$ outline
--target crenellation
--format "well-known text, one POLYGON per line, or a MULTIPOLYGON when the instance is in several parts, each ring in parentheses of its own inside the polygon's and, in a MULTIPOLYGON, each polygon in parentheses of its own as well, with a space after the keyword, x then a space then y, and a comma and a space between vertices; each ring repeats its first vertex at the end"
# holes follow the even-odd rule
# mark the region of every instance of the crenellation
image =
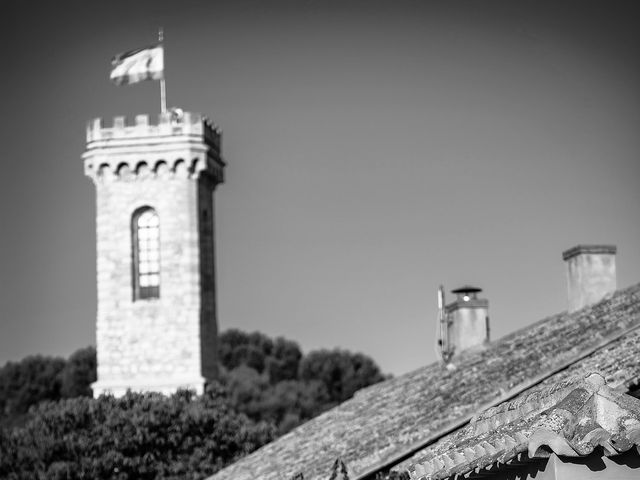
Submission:
POLYGON ((124 130, 126 127, 126 117, 124 116, 115 116, 113 120, 113 129, 114 131, 119 130, 124 130))
POLYGON ((135 116, 135 123, 136 127, 141 128, 141 127, 146 128, 149 126, 149 115, 147 114, 139 114, 135 116))
POLYGON ((222 131, 206 117, 198 113, 190 112, 179 112, 175 110, 159 114, 155 123, 151 123, 148 114, 135 115, 133 123, 128 122, 127 116, 115 116, 112 121, 111 126, 105 126, 103 118, 96 118, 87 123, 87 138, 88 147, 91 148, 91 142, 143 137, 157 137, 181 135, 192 136, 198 136, 219 152, 222 131))

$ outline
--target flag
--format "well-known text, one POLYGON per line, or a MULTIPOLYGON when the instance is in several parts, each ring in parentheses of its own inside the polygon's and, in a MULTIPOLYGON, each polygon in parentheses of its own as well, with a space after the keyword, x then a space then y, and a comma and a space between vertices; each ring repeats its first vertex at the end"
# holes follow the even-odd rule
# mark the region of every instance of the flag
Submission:
POLYGON ((164 78, 164 61, 163 46, 159 44, 154 45, 122 53, 115 56, 112 60, 112 67, 110 78, 116 85, 126 85, 146 80, 159 80, 164 78))

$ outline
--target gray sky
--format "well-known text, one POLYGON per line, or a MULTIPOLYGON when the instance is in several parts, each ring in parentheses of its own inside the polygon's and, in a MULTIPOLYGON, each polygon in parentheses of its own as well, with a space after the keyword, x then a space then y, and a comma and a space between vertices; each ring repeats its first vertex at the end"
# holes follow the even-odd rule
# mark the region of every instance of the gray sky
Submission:
POLYGON ((0 153, 4 167, 0 180, 1 249, 0 364, 36 353, 65 355, 94 342, 95 302, 95 192, 81 165, 86 121, 94 117, 159 112, 159 85, 153 82, 118 88, 107 81, 111 56, 155 41, 159 25, 165 27, 168 104, 207 115, 223 129, 227 180, 216 192, 219 325, 296 339, 304 349, 339 346, 371 355, 386 372, 399 374, 435 360, 436 288, 442 282, 448 290, 469 283, 482 287, 489 303, 494 338, 567 308, 562 251, 578 243, 615 243, 618 247, 618 284, 623 287, 640 281, 640 51, 639 10, 633 2, 541 1, 260 1, 50 2, 4 1, 0 29, 2 111, 0 153))

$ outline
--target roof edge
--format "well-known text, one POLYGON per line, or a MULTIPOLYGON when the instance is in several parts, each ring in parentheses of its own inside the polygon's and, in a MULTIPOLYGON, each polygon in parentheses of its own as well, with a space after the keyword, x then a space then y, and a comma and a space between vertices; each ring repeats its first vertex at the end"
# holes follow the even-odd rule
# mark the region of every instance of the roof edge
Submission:
MULTIPOLYGON (((557 313, 548 315, 543 318, 529 324, 490 341, 485 348, 490 348, 494 345, 503 341, 507 341, 513 337, 536 326, 562 316, 575 314, 576 312, 571 313, 566 310, 557 313)), ((368 390, 381 387, 380 385, 395 381, 399 378, 417 373, 428 367, 442 363, 437 361, 426 365, 423 365, 400 375, 366 387, 356 391, 354 396, 359 395, 368 390)), ((640 289, 640 282, 639 282, 616 290, 598 302, 584 307, 584 309, 590 309, 595 307, 601 303, 609 301, 619 295, 631 290, 640 289)), ((468 352, 460 352, 461 356, 465 356, 468 352)), ((352 399, 344 401, 347 402, 352 399)))
POLYGON ((548 315, 541 319, 517 329, 491 341, 489 345, 490 346, 503 341, 507 341, 523 332, 531 329, 536 326, 543 324, 551 320, 551 319, 561 317, 567 315, 574 315, 583 310, 592 309, 603 303, 610 301, 617 296, 624 294, 629 291, 640 289, 640 281, 631 285, 625 287, 616 289, 615 291, 608 294, 603 298, 597 302, 586 306, 579 310, 572 312, 566 310, 548 315))

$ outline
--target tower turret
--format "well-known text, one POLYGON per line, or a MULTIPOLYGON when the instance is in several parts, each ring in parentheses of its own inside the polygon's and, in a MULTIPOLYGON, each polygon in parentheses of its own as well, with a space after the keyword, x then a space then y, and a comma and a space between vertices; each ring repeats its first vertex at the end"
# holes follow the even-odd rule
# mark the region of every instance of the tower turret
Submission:
POLYGON ((215 378, 217 371, 217 334, 214 244, 214 210, 213 193, 217 184, 223 181, 224 162, 221 157, 221 132, 200 114, 174 111, 160 114, 157 124, 150 124, 148 115, 137 115, 133 125, 127 125, 124 117, 116 117, 111 127, 103 126, 100 118, 90 122, 87 131, 87 148, 83 156, 85 173, 94 181, 96 191, 97 263, 97 322, 96 331, 98 378, 93 387, 94 396, 107 392, 121 396, 126 390, 172 392, 182 387, 202 392, 207 379, 215 378))

